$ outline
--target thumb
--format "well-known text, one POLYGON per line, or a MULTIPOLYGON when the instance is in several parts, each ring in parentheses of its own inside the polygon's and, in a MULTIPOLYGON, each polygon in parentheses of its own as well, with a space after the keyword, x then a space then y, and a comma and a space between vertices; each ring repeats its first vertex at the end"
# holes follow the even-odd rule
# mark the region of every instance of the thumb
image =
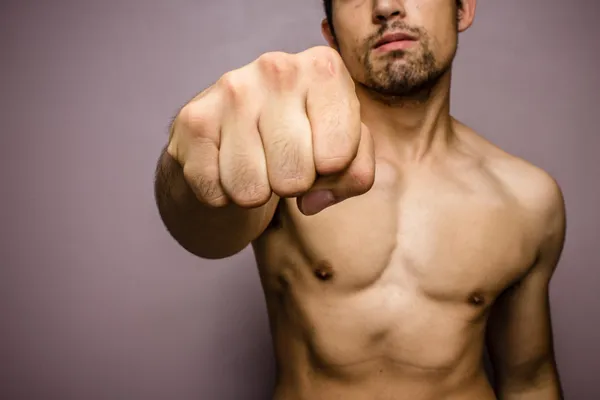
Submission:
POLYGON ((297 198, 297 206, 302 213, 308 216, 316 214, 340 201, 331 190, 323 189, 318 189, 309 192, 297 198))

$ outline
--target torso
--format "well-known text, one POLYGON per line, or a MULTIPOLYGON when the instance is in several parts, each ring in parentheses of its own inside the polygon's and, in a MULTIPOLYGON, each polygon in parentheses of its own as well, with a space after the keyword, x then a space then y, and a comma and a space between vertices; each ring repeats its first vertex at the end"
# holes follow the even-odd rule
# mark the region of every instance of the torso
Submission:
POLYGON ((444 158, 424 165, 402 168, 384 153, 378 154, 375 185, 368 193, 345 201, 309 218, 301 214, 294 199, 281 200, 273 223, 253 245, 267 302, 278 367, 276 400, 334 399, 355 400, 486 400, 495 398, 485 375, 482 358, 487 316, 496 298, 526 274, 536 257, 535 240, 528 228, 527 216, 519 200, 517 187, 511 183, 510 174, 516 162, 496 152, 485 142, 467 135, 470 152, 457 151, 444 158))

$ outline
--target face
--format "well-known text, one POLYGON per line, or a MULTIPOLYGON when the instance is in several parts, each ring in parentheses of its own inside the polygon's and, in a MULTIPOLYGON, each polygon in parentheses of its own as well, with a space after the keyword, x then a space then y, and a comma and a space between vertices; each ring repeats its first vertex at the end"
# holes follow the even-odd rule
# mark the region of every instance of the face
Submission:
POLYGON ((331 33, 328 24, 324 23, 324 34, 331 44, 338 49, 355 81, 371 91, 386 97, 412 98, 426 95, 442 76, 449 71, 456 52, 458 32, 465 29, 473 21, 468 9, 474 4, 474 0, 465 0, 460 11, 455 0, 333 0, 333 25, 335 29, 335 38, 331 33), (408 40, 392 43, 378 47, 378 43, 386 36, 395 33, 406 34, 408 40), (466 16, 468 21, 460 21, 466 16))

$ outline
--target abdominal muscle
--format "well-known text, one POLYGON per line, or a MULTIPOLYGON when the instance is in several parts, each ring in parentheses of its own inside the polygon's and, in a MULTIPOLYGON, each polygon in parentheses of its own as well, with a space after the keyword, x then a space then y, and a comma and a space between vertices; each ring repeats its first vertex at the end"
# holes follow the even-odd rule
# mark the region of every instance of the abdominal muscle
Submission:
POLYGON ((483 369, 482 356, 485 318, 454 304, 439 303, 418 292, 386 280, 385 276, 372 286, 355 292, 341 292, 333 286, 316 287, 316 281, 299 279, 295 282, 286 282, 283 289, 279 284, 272 286, 263 274, 263 282, 268 306, 278 370, 277 383, 274 400, 327 400, 331 399, 356 400, 450 400, 455 399, 482 400, 495 399, 483 369))

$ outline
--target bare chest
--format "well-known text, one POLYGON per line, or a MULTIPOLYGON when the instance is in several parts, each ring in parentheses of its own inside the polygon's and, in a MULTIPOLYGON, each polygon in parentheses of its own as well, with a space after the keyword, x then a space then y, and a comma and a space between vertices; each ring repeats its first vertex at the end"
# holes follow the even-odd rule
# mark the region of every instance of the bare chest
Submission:
POLYGON ((306 287, 321 290, 324 285, 328 290, 351 293, 381 284, 393 286, 431 300, 463 303, 470 302, 486 304, 525 273, 534 260, 535 252, 527 235, 527 226, 515 201, 480 176, 474 176, 471 185, 462 185, 442 179, 423 177, 415 183, 403 184, 393 169, 379 165, 375 186, 367 194, 345 201, 311 217, 303 216, 296 207, 294 201, 287 200, 283 217, 283 237, 279 237, 279 246, 273 244, 271 254, 275 259, 265 267, 264 273, 278 275, 306 287))

